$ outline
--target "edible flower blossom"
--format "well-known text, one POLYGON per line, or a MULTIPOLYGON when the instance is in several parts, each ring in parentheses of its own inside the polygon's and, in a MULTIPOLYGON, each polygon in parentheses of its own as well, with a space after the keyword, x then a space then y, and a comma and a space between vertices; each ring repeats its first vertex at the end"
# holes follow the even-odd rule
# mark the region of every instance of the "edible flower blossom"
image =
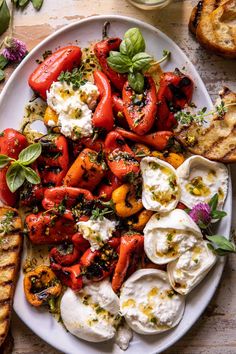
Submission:
POLYGON ((13 37, 9 37, 9 36, 5 38, 4 43, 5 48, 3 49, 2 54, 8 61, 15 62, 20 62, 26 55, 28 51, 27 52, 27 48, 24 42, 13 37))
POLYGON ((211 208, 209 204, 205 203, 197 203, 189 213, 189 215, 193 220, 196 224, 198 224, 200 228, 206 228, 210 223, 212 218, 211 213, 211 208))

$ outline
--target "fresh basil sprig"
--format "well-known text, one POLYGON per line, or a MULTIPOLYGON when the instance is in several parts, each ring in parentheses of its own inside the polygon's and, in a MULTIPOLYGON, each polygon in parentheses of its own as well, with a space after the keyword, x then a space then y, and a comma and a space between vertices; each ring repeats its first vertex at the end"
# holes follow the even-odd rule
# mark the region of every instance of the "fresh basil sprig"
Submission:
POLYGON ((9 25, 10 21, 10 13, 6 0, 0 0, 0 35, 2 35, 7 29, 9 25))
POLYGON ((131 28, 125 33, 124 38, 121 43, 119 48, 119 52, 111 51, 107 60, 109 66, 115 71, 121 74, 128 73, 128 80, 130 87, 138 93, 142 93, 144 89, 144 77, 143 73, 153 64, 159 63, 167 59, 170 54, 167 50, 163 51, 164 56, 159 62, 154 62, 153 57, 145 52, 145 42, 141 32, 138 28, 131 28))
POLYGON ((0 155, 0 169, 5 167, 11 163, 7 171, 6 176, 6 181, 10 191, 14 193, 19 187, 21 187, 25 180, 26 180, 32 184, 36 184, 40 183, 40 177, 32 168, 27 166, 32 163, 40 156, 42 151, 42 147, 40 143, 35 143, 22 150, 19 155, 18 160, 11 158, 6 155, 0 155))
POLYGON ((212 243, 208 243, 208 247, 215 253, 221 256, 226 255, 230 253, 236 253, 236 248, 235 244, 231 241, 230 241, 223 236, 219 235, 213 235, 211 236, 206 236, 206 238, 212 243))

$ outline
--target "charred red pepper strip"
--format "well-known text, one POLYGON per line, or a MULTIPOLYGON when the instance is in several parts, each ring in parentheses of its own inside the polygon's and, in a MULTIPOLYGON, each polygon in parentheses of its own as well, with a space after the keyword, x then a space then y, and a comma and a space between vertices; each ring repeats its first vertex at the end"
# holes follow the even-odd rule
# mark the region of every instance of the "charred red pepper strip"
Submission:
POLYGON ((116 123, 120 126, 126 129, 129 129, 129 126, 125 117, 124 110, 124 103, 121 97, 117 93, 113 93, 115 94, 112 94, 112 102, 113 112, 115 116, 116 119, 116 123))
POLYGON ((81 268, 80 264, 76 264, 69 267, 64 267, 60 265, 52 262, 50 266, 60 280, 62 284, 71 288, 72 290, 77 291, 81 290, 83 283, 81 272, 81 268))
POLYGON ((85 138, 81 138, 80 141, 85 148, 88 148, 93 150, 97 152, 101 152, 99 151, 103 150, 104 145, 104 141, 103 140, 98 138, 99 139, 93 140, 92 138, 88 137, 83 137, 85 138))
POLYGON ((144 136, 140 136, 134 133, 125 130, 121 128, 116 128, 116 130, 122 137, 138 143, 142 143, 152 147, 158 150, 159 151, 165 150, 171 142, 171 138, 173 137, 173 133, 170 131, 160 131, 149 134, 144 136))
POLYGON ((75 234, 76 230, 75 222, 70 221, 63 217, 59 216, 53 214, 41 212, 37 214, 31 214, 26 217, 26 226, 29 232, 29 237, 32 243, 37 244, 56 244, 71 240, 72 236, 75 234))
POLYGON ((128 269, 131 263, 132 255, 135 254, 140 254, 143 250, 144 238, 141 234, 137 233, 138 234, 126 234, 121 237, 121 241, 120 248, 119 257, 115 270, 112 280, 112 287, 115 292, 118 292, 122 285, 125 278, 127 274, 128 269))
POLYGON ((106 39, 96 43, 94 47, 94 52, 98 60, 103 72, 105 73, 112 83, 118 90, 122 91, 122 89, 127 79, 127 76, 123 74, 118 73, 111 69, 107 62, 107 58, 109 55, 110 51, 118 51, 120 46, 121 40, 120 38, 109 38, 107 39, 106 39))
POLYGON ((120 243, 120 237, 115 237, 108 240, 106 245, 102 249, 93 251, 89 249, 84 253, 80 260, 80 265, 84 268, 87 278, 88 278, 94 281, 99 281, 109 276, 113 271, 116 265, 117 261, 117 253, 120 243))
POLYGON ((139 162, 135 159, 135 155, 133 151, 129 147, 126 143, 123 137, 116 131, 112 131, 107 135, 104 146, 107 162, 112 173, 116 176, 121 180, 125 178, 128 174, 132 172, 134 173, 138 173, 140 169, 139 168, 139 162))
POLYGON ((101 185, 99 186, 97 195, 98 197, 99 198, 105 200, 103 201, 108 201, 111 199, 112 193, 115 189, 119 187, 122 183, 113 173, 109 170, 106 175, 101 185))
POLYGON ((67 46, 60 49, 53 53, 38 66, 30 76, 28 82, 30 87, 38 94, 44 99, 46 99, 46 91, 49 90, 52 83, 57 80, 58 77, 62 71, 71 71, 75 67, 80 65, 82 53, 80 47, 76 46, 67 46))
POLYGON ((94 73, 94 80, 95 84, 98 88, 100 95, 100 100, 93 114, 92 119, 93 126, 96 128, 101 129, 108 131, 112 130, 114 123, 114 118, 113 116, 112 105, 111 88, 109 80, 103 72, 96 70, 94 73))
POLYGON ((124 85, 122 93, 122 97, 124 104, 124 113, 130 129, 139 135, 143 135, 147 133, 152 127, 154 123, 156 117, 157 107, 157 99, 156 88, 154 80, 149 76, 145 77, 146 82, 145 87, 143 94, 136 94, 134 90, 130 87, 128 81, 124 85))
MULTIPOLYGON (((15 159, 17 159, 21 150, 27 147, 28 143, 26 137, 22 134, 14 129, 8 128, 3 131, 0 135, 0 154, 3 154, 15 159)), ((0 201, 5 204, 11 206, 16 206, 18 199, 18 193, 12 193, 9 189, 6 182, 6 174, 9 166, 0 169, 0 201)))
POLYGON ((78 203, 83 199, 90 201, 94 199, 94 198, 91 192, 85 189, 71 187, 62 186, 53 188, 50 189, 46 189, 44 194, 44 198, 42 202, 43 207, 47 210, 50 209, 58 207, 61 203, 68 209, 70 209, 78 203))
POLYGON ((63 244, 56 247, 53 247, 50 252, 50 258, 51 262, 56 262, 56 263, 61 265, 64 266, 72 265, 74 263, 79 259, 80 253, 76 247, 75 248, 73 244, 63 244))
POLYGON ((68 144, 66 139, 63 135, 55 134, 51 134, 44 137, 40 140, 42 147, 42 153, 38 160, 38 168, 41 179, 42 185, 44 187, 55 187, 61 185, 62 181, 66 174, 69 167, 69 161, 68 144))
POLYGON ((72 236, 72 242, 75 248, 79 251, 80 255, 82 255, 90 246, 90 244, 88 240, 84 239, 84 238, 81 233, 77 233, 72 236))
POLYGON ((191 79, 187 76, 182 73, 176 68, 175 72, 166 72, 161 76, 160 85, 157 95, 158 104, 157 105, 157 126, 158 130, 171 130, 176 126, 177 122, 175 118, 174 113, 179 110, 184 108, 187 103, 188 105, 191 101, 193 92, 193 83, 191 79))

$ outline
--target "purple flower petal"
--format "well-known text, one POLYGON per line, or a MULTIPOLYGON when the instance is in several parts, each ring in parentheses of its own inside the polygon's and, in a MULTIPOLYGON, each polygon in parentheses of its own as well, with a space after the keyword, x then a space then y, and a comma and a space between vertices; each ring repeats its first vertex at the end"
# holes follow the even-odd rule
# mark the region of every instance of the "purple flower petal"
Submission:
POLYGON ((211 210, 210 206, 206 203, 197 203, 189 213, 190 217, 192 218, 194 222, 198 224, 200 223, 205 225, 206 227, 211 221, 211 210))
POLYGON ((3 56, 8 60, 12 62, 19 62, 25 57, 27 53, 27 49, 25 43, 15 38, 10 37, 6 37, 4 41, 5 47, 5 48, 2 53, 3 56))

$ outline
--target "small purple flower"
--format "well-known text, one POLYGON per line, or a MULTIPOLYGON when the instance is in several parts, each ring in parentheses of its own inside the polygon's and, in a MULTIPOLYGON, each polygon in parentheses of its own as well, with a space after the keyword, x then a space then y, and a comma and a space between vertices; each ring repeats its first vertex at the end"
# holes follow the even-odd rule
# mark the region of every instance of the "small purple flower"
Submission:
POLYGON ((4 41, 4 42, 5 47, 2 53, 4 57, 8 60, 12 62, 19 62, 25 57, 27 53, 27 49, 25 43, 15 38, 11 37, 6 37, 4 41))
POLYGON ((190 216, 196 224, 197 223, 200 227, 204 226, 207 226, 211 221, 211 208, 208 204, 204 203, 197 203, 189 213, 190 216))

